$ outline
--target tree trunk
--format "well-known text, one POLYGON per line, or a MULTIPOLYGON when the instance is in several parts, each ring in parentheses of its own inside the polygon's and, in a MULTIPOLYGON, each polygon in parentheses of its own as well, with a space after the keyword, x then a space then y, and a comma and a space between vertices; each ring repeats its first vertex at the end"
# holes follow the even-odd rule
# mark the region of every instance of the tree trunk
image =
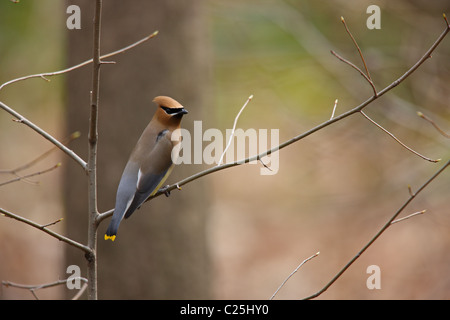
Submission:
MULTIPOLYGON (((179 101, 189 112, 182 121, 182 126, 192 132, 193 121, 202 119, 202 110, 208 102, 209 66, 208 36, 203 9, 205 4, 200 0, 190 1, 165 0, 161 1, 136 0, 132 1, 109 0, 103 2, 101 52, 105 54, 125 46, 159 30, 157 37, 125 53, 108 59, 117 63, 102 65, 100 80, 98 172, 98 207, 100 213, 113 208, 118 183, 129 155, 157 107, 151 102, 156 95, 168 95, 179 101)), ((181 191, 172 191, 170 197, 159 197, 147 203, 130 218, 122 222, 117 239, 113 242, 102 240, 109 218, 99 225, 98 264, 98 298, 103 299, 205 299, 210 297, 209 261, 206 243, 206 217, 208 213, 208 194, 203 180, 188 185, 181 191)), ((89 98, 91 67, 85 67, 67 75, 67 132, 81 131, 82 137, 71 145, 83 158, 87 158, 87 139, 89 112, 89 98)), ((71 237, 86 244, 87 237, 87 178, 77 164, 66 161, 65 194, 67 234, 71 237)), ((82 29, 68 31, 68 66, 92 58, 92 22, 94 10, 93 1, 83 0, 76 3, 81 7, 82 29)), ((198 166, 182 164, 175 168, 167 183, 173 183, 199 170, 198 166)), ((69 247, 66 255, 67 265, 77 264, 83 269, 86 264, 83 254, 69 247)))

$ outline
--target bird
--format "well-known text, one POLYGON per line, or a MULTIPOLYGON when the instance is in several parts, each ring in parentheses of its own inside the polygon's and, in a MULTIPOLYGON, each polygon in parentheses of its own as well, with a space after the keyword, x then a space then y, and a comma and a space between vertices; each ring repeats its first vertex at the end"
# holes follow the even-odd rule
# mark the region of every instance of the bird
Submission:
POLYGON ((131 216, 135 210, 139 208, 146 200, 150 196, 154 195, 161 187, 172 171, 174 164, 172 160, 172 149, 182 141, 180 135, 174 134, 175 130, 180 129, 182 116, 189 113, 179 102, 167 96, 158 96, 152 101, 157 104, 157 109, 151 120, 140 137, 129 158, 122 175, 117 190, 115 207, 113 215, 104 237, 105 240, 115 240, 121 221, 131 216))

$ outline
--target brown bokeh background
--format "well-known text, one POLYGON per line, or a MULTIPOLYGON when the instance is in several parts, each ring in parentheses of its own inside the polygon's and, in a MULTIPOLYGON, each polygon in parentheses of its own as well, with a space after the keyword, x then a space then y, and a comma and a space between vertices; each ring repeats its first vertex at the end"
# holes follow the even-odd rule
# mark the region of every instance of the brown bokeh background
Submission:
MULTIPOLYGON (((203 120, 203 128, 230 129, 237 113, 249 95, 255 95, 238 120, 238 128, 279 129, 280 143, 329 119, 335 99, 339 99, 337 115, 365 101, 373 93, 364 78, 330 54, 331 49, 362 67, 357 51, 340 21, 342 15, 360 45, 378 91, 395 80, 419 59, 444 29, 442 13, 450 14, 447 1, 381 1, 381 30, 369 30, 366 26, 368 1, 235 1, 193 1, 188 10, 176 1, 137 1, 122 7, 114 1, 104 1, 102 53, 113 51, 159 29, 158 37, 114 59, 116 64, 102 67, 99 162, 99 210, 104 211, 113 207, 115 188, 129 152, 154 111, 151 99, 160 93, 174 96, 192 112, 182 122, 191 131, 195 120, 203 120)), ((260 176, 261 164, 249 164, 221 171, 189 184, 167 198, 159 197, 121 225, 121 233, 113 246, 99 238, 99 298, 155 299, 160 298, 268 299, 301 261, 320 250, 320 255, 303 266, 278 293, 276 299, 299 299, 314 293, 324 286, 374 235, 409 197, 408 184, 414 191, 442 165, 428 162, 406 150, 360 115, 354 115, 279 151, 279 171, 274 175, 260 176)), ((450 299, 449 254, 450 207, 448 197, 450 176, 448 169, 408 206, 402 216, 424 209, 428 212, 392 226, 319 299, 450 299), (377 264, 381 270, 381 290, 368 290, 366 267, 377 264)), ((28 74, 58 70, 90 58, 92 10, 84 1, 72 1, 82 9, 82 29, 69 31, 65 26, 67 1, 21 1, 17 4, 7 1, 0 3, 0 83, 28 74)), ((432 158, 449 159, 449 141, 416 114, 418 110, 433 118, 445 131, 450 132, 450 44, 448 36, 429 60, 406 81, 368 107, 365 112, 414 150, 432 158)), ((85 177, 80 168, 58 150, 25 173, 40 171, 62 162, 61 169, 0 187, 0 207, 43 224, 65 218, 51 229, 85 243, 83 232, 87 215, 82 206, 87 197, 85 177)), ((86 158, 90 68, 86 68, 46 81, 31 78, 2 89, 0 99, 59 139, 78 129, 82 136, 69 145, 86 158)), ((83 254, 39 231, 11 219, 0 217, 0 279, 25 284, 39 284, 67 278, 66 269, 69 264, 79 264, 85 276, 83 254)), ((0 111, 0 171, 20 166, 53 146, 24 125, 11 121, 11 115, 0 111)), ((40 299, 64 299, 75 294, 63 287, 37 291, 40 299)), ((34 299, 27 290, 1 287, 0 299, 34 299)), ((167 182, 173 183, 208 166, 182 165, 167 182)), ((0 183, 15 177, 11 174, 1 173, 0 183)), ((98 228, 101 237, 106 227, 107 220, 98 228)))

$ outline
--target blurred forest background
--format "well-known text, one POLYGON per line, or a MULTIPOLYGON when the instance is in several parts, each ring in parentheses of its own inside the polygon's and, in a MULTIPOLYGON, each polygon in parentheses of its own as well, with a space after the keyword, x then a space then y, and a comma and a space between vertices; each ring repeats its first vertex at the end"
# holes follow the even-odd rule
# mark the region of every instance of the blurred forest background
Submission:
MULTIPOLYGON (((340 20, 342 15, 360 45, 378 91, 397 79, 425 53, 444 28, 442 13, 450 14, 449 1, 343 1, 248 0, 244 1, 198 0, 184 4, 179 1, 134 1, 125 3, 104 0, 102 43, 102 54, 117 50, 159 29, 159 36, 113 59, 117 64, 102 66, 100 91, 99 164, 99 211, 112 209, 116 187, 131 149, 154 112, 153 96, 170 94, 191 111, 183 121, 183 127, 192 129, 194 120, 203 120, 203 128, 231 129, 237 112, 252 93, 254 97, 239 119, 239 128, 280 129, 280 143, 329 119, 335 99, 339 99, 337 115, 371 97, 372 89, 355 70, 330 55, 332 49, 361 67, 359 56, 340 20), (381 30, 368 30, 366 8, 373 3, 381 7, 381 30)), ((268 299, 301 261, 320 250, 321 254, 301 268, 278 293, 277 299, 299 299, 318 291, 347 263, 409 197, 407 185, 415 190, 440 167, 410 153, 360 115, 354 115, 280 151, 278 174, 260 176, 261 163, 244 165, 207 176, 150 203, 121 225, 121 232, 114 244, 102 240, 109 219, 99 226, 99 298, 138 299, 160 298, 268 299)), ((450 206, 448 198, 450 172, 445 172, 405 210, 404 215, 425 209, 427 213, 392 226, 320 299, 450 299, 450 206), (381 290, 368 290, 366 267, 377 264, 381 269, 381 290)), ((59 70, 92 57, 92 28, 93 6, 87 1, 0 1, 0 83, 29 74, 59 70), (74 4, 81 6, 82 30, 66 29, 67 5, 74 4)), ((445 131, 450 132, 450 40, 447 36, 429 60, 407 80, 367 108, 366 113, 415 150, 432 158, 449 159, 449 141, 415 113, 420 111, 434 119, 445 131)), ((65 218, 51 229, 85 243, 87 182, 81 169, 58 150, 22 174, 46 169, 61 161, 63 166, 49 173, 0 187, 0 207, 43 224, 65 218)), ((90 66, 59 77, 23 81, 1 89, 0 100, 61 140, 78 129, 82 136, 69 145, 86 159, 91 71, 90 66)), ((0 217, 0 279, 26 284, 39 284, 67 278, 66 266, 79 264, 85 277, 84 254, 39 231, 14 220, 0 217)), ((11 120, 11 115, 0 111, 0 170, 11 170, 38 156, 53 146, 30 129, 11 120)), ((37 292, 41 299, 64 299, 75 294, 62 286, 37 292)), ((1 287, 0 299, 34 299, 27 290, 1 287)), ((167 182, 172 183, 202 169, 203 165, 178 166, 167 182)), ((15 177, 5 172, 0 174, 0 183, 15 177)))

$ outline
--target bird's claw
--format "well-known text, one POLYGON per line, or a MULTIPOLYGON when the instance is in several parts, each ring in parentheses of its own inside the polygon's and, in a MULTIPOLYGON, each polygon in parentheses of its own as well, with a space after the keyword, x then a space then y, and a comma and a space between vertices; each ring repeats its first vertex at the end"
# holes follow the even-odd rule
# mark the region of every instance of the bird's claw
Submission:
MULTIPOLYGON (((159 189, 159 192, 164 193, 168 198, 170 195, 170 190, 168 190, 170 187, 170 185, 167 185, 159 189)), ((181 190, 181 188, 177 183, 176 188, 179 190, 181 190)))
POLYGON ((168 190, 170 186, 171 185, 167 185, 161 188, 160 189, 159 191, 165 194, 166 197, 169 197, 170 195, 170 190, 168 190))

